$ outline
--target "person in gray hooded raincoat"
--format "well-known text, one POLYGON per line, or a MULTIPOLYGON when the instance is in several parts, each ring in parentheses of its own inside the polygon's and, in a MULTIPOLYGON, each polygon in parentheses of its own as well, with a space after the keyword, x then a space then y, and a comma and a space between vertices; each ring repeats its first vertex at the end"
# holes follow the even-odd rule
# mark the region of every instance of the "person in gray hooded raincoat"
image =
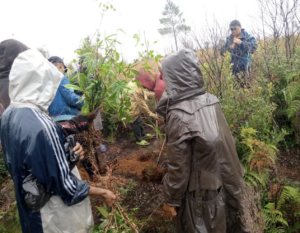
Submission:
POLYGON ((156 111, 165 118, 166 124, 168 171, 163 180, 165 204, 164 209, 167 215, 172 216, 177 215, 176 226, 177 233, 222 233, 229 232, 233 233, 248 232, 241 222, 239 216, 243 214, 243 192, 246 187, 243 181, 244 171, 239 161, 235 146, 235 142, 220 106, 218 98, 206 92, 198 58, 196 54, 190 50, 184 49, 165 58, 163 62, 163 74, 166 85, 166 89, 158 105, 156 111))

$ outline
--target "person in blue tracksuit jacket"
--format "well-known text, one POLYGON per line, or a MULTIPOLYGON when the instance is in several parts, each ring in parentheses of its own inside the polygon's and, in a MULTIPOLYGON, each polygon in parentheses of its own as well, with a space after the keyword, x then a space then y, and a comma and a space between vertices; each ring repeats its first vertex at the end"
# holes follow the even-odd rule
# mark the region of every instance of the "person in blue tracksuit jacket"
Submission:
POLYGON ((37 51, 30 49, 19 54, 14 61, 9 76, 9 89, 11 104, 5 111, 1 118, 1 142, 4 154, 5 164, 14 182, 15 192, 22 230, 23 233, 53 233, 68 232, 72 233, 91 232, 90 226, 94 224, 88 195, 97 195, 103 197, 107 205, 111 206, 116 197, 111 191, 104 189, 89 186, 86 182, 81 180, 77 169, 70 171, 68 165, 64 148, 64 141, 65 139, 62 128, 55 123, 46 113, 49 106, 53 100, 61 82, 63 75, 37 51), (22 186, 24 179, 30 174, 34 175, 44 186, 47 191, 53 195, 44 206, 38 211, 34 211, 27 206, 24 200, 26 193, 22 186))
POLYGON ((252 54, 254 53, 257 47, 256 39, 252 35, 248 33, 242 28, 241 23, 237 20, 233 20, 230 24, 231 35, 227 38, 226 42, 222 47, 220 52, 221 52, 222 57, 227 51, 231 53, 232 72, 235 77, 235 81, 240 84, 241 87, 245 87, 246 83, 247 83, 248 88, 252 82, 251 77, 252 54), (247 76, 247 81, 246 79, 247 76))
POLYGON ((50 105, 48 110, 50 115, 51 116, 52 116, 55 121, 61 121, 68 120, 75 116, 79 114, 78 108, 82 107, 84 105, 84 101, 80 102, 80 98, 79 96, 75 94, 74 90, 69 89, 64 86, 70 84, 71 84, 67 77, 65 76, 66 66, 65 66, 63 61, 60 57, 54 56, 52 56, 47 60, 57 67, 57 69, 61 71, 64 75, 64 76, 60 84, 57 92, 55 97, 53 101, 50 105))

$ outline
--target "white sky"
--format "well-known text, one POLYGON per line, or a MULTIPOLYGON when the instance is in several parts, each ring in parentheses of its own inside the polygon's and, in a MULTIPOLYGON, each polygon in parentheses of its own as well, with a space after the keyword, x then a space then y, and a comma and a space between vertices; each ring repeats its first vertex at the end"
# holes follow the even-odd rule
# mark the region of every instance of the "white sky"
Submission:
MULTIPOLYGON (((108 1, 82 0, 0 0, 0 41, 13 38, 22 42, 31 48, 44 47, 49 51, 51 56, 55 55, 64 58, 66 63, 77 57, 74 51, 79 47, 81 40, 88 36, 93 36, 100 23, 100 9, 98 6, 100 2, 106 3, 108 1)), ((158 22, 162 15, 166 1, 162 0, 111 0, 112 3, 116 9, 116 12, 111 11, 106 14, 101 24, 101 33, 108 35, 115 33, 118 28, 122 29, 127 33, 118 38, 123 44, 120 48, 122 54, 126 61, 132 61, 132 59, 137 58, 141 47, 135 47, 135 40, 132 36, 140 31, 141 34, 145 31, 147 38, 152 44, 152 49, 161 54, 164 54, 164 50, 169 44, 172 38, 168 37, 163 37, 158 33, 157 29, 163 26, 158 22), (159 40, 157 44, 153 45, 155 40, 159 40)), ((227 23, 236 18, 240 20, 244 28, 253 28, 253 17, 257 11, 257 1, 255 0, 186 0, 172 0, 175 4, 179 5, 187 24, 191 26, 195 25, 198 29, 206 25, 206 15, 210 21, 214 15, 221 24, 227 23)))

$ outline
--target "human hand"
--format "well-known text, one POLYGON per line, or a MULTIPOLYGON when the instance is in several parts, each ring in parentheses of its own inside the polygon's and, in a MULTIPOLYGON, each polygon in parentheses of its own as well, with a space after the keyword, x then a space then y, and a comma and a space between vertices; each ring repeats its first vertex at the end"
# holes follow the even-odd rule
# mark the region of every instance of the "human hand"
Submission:
POLYGON ((113 206, 112 205, 115 201, 117 197, 114 193, 109 190, 106 190, 106 191, 102 196, 104 199, 105 204, 109 207, 113 206))
POLYGON ((74 146, 73 150, 75 154, 79 154, 80 156, 79 160, 80 159, 81 161, 84 157, 84 152, 82 147, 77 141, 75 148, 74 146))
POLYGON ((89 195, 93 195, 100 196, 104 198, 104 201, 107 206, 111 207, 114 202, 115 201, 117 197, 114 193, 109 190, 101 188, 90 186, 89 195))
POLYGON ((243 42, 241 40, 235 37, 233 40, 234 43, 239 45, 243 42))
POLYGON ((235 46, 235 44, 231 44, 233 45, 230 45, 230 49, 233 50, 235 46))
POLYGON ((98 106, 95 110, 87 115, 87 120, 90 121, 91 121, 95 119, 98 113, 99 109, 99 108, 98 106))
POLYGON ((161 120, 162 119, 159 115, 155 114, 153 114, 152 117, 153 118, 156 120, 161 120))
POLYGON ((177 213, 175 209, 175 207, 170 206, 167 204, 165 202, 163 207, 165 214, 169 217, 173 217, 177 215, 177 213))

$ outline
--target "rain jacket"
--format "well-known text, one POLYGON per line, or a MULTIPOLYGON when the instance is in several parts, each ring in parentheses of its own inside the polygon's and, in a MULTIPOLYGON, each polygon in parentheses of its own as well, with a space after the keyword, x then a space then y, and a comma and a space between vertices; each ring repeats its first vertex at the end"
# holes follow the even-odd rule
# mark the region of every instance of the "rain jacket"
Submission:
POLYGON ((221 55, 224 55, 228 50, 231 54, 231 63, 233 64, 232 69, 232 70, 236 72, 239 71, 246 71, 251 67, 252 63, 252 55, 255 51, 257 49, 257 45, 256 40, 252 35, 247 33, 243 28, 242 31, 241 36, 239 39, 243 42, 239 45, 235 44, 234 50, 230 50, 230 45, 234 43, 233 42, 231 38, 233 38, 232 36, 228 37, 226 41, 225 45, 222 46, 221 51, 221 55))
POLYGON ((37 51, 27 50, 19 55, 15 60, 12 67, 9 78, 9 89, 11 104, 6 110, 2 116, 1 121, 1 141, 4 154, 5 164, 14 182, 15 192, 22 230, 23 233, 48 233, 69 232, 76 233, 89 232, 89 226, 93 225, 92 213, 89 199, 87 197, 89 191, 89 187, 87 183, 81 180, 77 169, 75 167, 72 172, 69 169, 64 149, 64 137, 62 129, 49 118, 44 112, 52 102, 63 77, 63 75, 37 51), (46 190, 52 194, 51 198, 40 211, 34 211, 27 207, 24 200, 26 194, 22 187, 23 180, 30 174, 34 175, 44 186, 46 190))
POLYGON ((52 116, 55 121, 59 121, 68 120, 72 118, 74 116, 80 114, 76 107, 81 107, 84 105, 84 101, 79 103, 80 97, 74 93, 74 90, 69 89, 64 86, 70 84, 70 81, 66 78, 68 77, 64 76, 60 83, 58 90, 55 97, 53 101, 50 105, 48 110, 50 115, 52 116))
MULTIPOLYGON (((9 95, 8 91, 9 81, 9 74, 13 63, 15 59, 19 54, 20 53, 25 51, 29 48, 21 42, 11 39, 8 40, 2 41, 0 44, 0 105, 2 105, 4 109, 6 109, 10 103, 9 95)), ((0 115, 1 117, 1 112, 0 115)))
POLYGON ((157 110, 166 120, 167 149, 168 165, 168 171, 163 180, 165 203, 171 206, 177 207, 177 216, 176 227, 178 233, 222 233, 229 232, 234 233, 247 232, 241 224, 237 214, 243 214, 243 192, 245 185, 243 181, 243 169, 239 161, 235 146, 235 142, 220 106, 218 98, 205 92, 203 79, 196 54, 192 51, 184 49, 165 58, 163 62, 163 73, 166 85, 166 89, 158 105, 157 110))

